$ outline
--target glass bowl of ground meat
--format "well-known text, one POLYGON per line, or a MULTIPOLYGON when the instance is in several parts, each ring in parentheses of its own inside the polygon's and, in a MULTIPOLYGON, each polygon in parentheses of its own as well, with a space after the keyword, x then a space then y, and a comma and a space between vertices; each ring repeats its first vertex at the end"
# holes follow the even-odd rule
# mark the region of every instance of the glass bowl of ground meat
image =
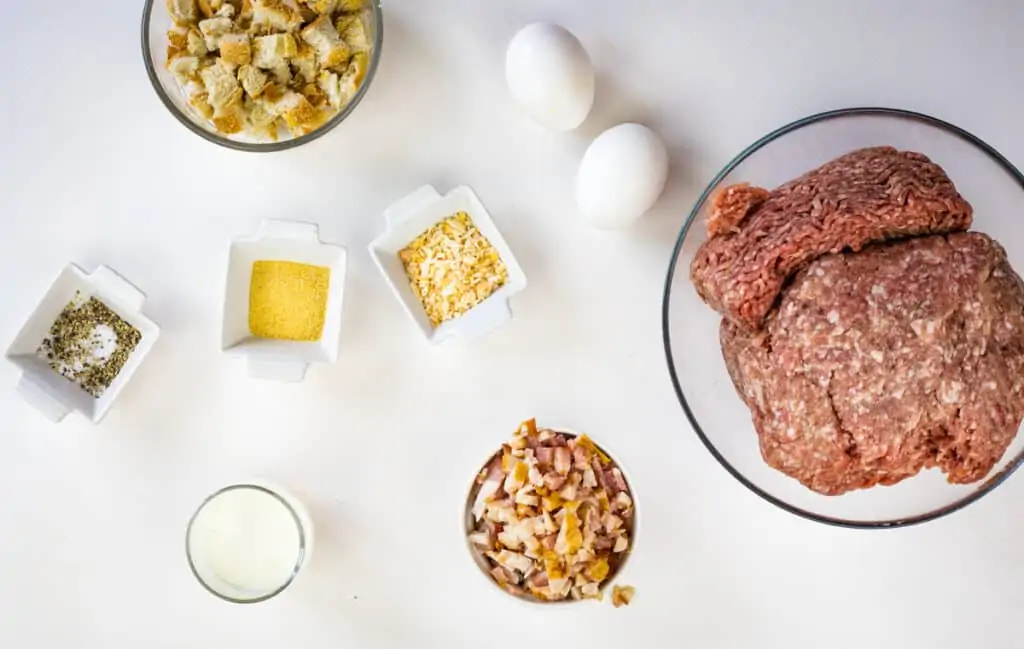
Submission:
POLYGON ((791 513, 820 522, 847 527, 886 528, 926 522, 957 511, 997 488, 1024 462, 1024 302, 1024 175, 991 145, 960 128, 930 116, 889 108, 850 108, 813 115, 776 129, 742 151, 711 181, 690 212, 672 253, 663 302, 663 339, 672 382, 692 429, 723 468, 758 496, 791 513))
POLYGON ((233 149, 252 152, 269 152, 289 149, 318 139, 346 119, 361 102, 375 76, 383 47, 383 17, 379 0, 145 0, 142 21, 142 51, 147 74, 160 101, 181 124, 207 141, 233 149))

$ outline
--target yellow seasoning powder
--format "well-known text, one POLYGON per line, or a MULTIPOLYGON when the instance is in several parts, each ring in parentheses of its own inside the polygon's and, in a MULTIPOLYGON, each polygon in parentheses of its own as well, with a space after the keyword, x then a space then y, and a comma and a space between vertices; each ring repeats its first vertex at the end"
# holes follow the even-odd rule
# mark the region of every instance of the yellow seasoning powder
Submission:
POLYGON ((258 261, 253 264, 249 304, 249 329, 255 337, 307 342, 320 340, 325 322, 330 273, 330 268, 285 261, 258 261))

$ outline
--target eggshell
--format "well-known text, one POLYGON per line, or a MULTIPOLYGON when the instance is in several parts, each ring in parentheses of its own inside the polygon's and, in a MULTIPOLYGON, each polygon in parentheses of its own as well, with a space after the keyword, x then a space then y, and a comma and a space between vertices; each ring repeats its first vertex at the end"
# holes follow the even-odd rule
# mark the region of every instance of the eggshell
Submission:
POLYGON ((592 226, 603 229, 621 228, 627 226, 647 212, 657 201, 664 188, 668 170, 668 155, 662 140, 654 131, 640 124, 626 123, 614 127, 604 132, 593 141, 583 156, 576 179, 576 193, 578 209, 583 219, 592 226))
POLYGON ((589 56, 578 39, 562 27, 547 23, 533 23, 520 30, 510 42, 506 57, 506 79, 512 97, 527 115, 545 127, 558 131, 565 131, 577 128, 586 118, 593 104, 595 91, 595 77, 589 56))

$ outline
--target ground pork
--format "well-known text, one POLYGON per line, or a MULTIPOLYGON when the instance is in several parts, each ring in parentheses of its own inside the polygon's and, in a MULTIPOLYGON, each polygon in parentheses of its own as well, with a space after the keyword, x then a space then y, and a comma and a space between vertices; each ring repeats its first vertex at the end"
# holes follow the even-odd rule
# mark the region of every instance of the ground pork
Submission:
MULTIPOLYGON (((990 471, 1017 433, 1024 415, 1024 284, 1008 263, 1002 246, 982 233, 959 233, 870 246, 858 252, 821 256, 796 275, 758 331, 724 317, 720 338, 727 367, 735 386, 751 410, 765 462, 818 492, 831 495, 880 484, 893 484, 929 467, 939 467, 953 484, 979 481, 990 471)), ((971 211, 958 199, 933 203, 947 217, 956 204, 968 220, 971 211)))
POLYGON ((708 225, 708 237, 696 254, 691 266, 691 278, 701 298, 734 324, 756 331, 778 298, 787 279, 820 255, 860 249, 871 243, 915 236, 967 230, 971 226, 972 208, 960 195, 943 170, 920 153, 900 151, 888 146, 861 149, 842 156, 771 191, 743 184, 726 187, 713 197, 708 225))

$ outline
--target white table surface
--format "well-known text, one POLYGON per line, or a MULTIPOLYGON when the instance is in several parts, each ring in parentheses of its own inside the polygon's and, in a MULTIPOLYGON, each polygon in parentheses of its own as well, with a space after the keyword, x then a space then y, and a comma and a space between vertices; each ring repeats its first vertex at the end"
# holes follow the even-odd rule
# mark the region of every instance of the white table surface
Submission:
POLYGON ((0 644, 4 649, 243 647, 567 647, 1004 648, 1024 646, 1019 620, 1024 598, 1024 475, 954 516, 914 528, 879 532, 848 531, 801 520, 764 503, 724 473, 691 432, 667 377, 659 324, 664 275, 676 234, 698 191, 731 156, 766 131, 808 113, 851 105, 882 104, 929 112, 977 133, 1019 164, 1024 161, 1023 9, 1015 2, 804 2, 392 0, 386 7, 385 49, 377 80, 354 116, 324 138, 297 150, 258 156, 220 149, 187 132, 159 104, 140 62, 139 1, 67 2, 46 11, 27 1, 0 5, 0 127, 0 342, 5 347, 58 272, 68 262, 115 267, 149 294, 146 312, 164 328, 157 346, 101 426, 75 416, 52 426, 17 399, 15 368, 0 367, 0 644), (633 606, 615 611, 609 603, 552 608, 518 605, 480 579, 460 539, 459 518, 465 490, 478 464, 524 417, 589 431, 631 470, 643 523, 635 553, 622 578, 639 589, 633 606), (388 204, 424 182, 475 187, 530 276, 530 288, 514 302, 514 323, 470 347, 429 348, 395 302, 365 251, 388 204), (311 369, 304 384, 285 385, 248 381, 244 365, 219 354, 218 339, 227 246, 266 216, 317 221, 324 239, 348 247, 350 258, 340 361, 311 369), (256 606, 227 605, 204 592, 188 571, 182 551, 185 522, 203 495, 252 474, 279 480, 304 496, 316 519, 318 548, 309 569, 281 598, 256 606), (638 227, 616 234, 588 230, 574 216, 573 177, 585 144, 605 127, 639 119, 661 132, 670 146, 673 170, 662 202, 638 227), (600 72, 596 110, 578 133, 553 135, 526 121, 511 103, 503 84, 503 48, 517 28, 538 18, 561 22, 581 38, 600 72))

